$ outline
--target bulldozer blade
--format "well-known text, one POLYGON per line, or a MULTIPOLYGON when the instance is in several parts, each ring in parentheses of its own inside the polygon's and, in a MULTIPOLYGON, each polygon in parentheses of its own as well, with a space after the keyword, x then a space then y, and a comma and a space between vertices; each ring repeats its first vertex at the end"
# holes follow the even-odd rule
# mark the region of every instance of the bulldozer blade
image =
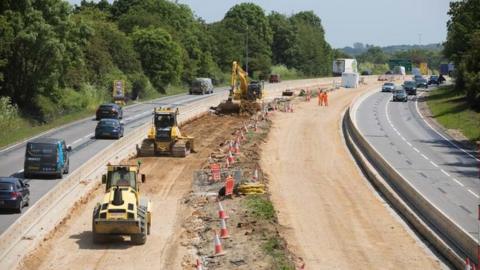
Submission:
POLYGON ((221 103, 217 106, 215 111, 220 114, 238 114, 240 111, 240 105, 231 101, 232 100, 228 100, 221 103))

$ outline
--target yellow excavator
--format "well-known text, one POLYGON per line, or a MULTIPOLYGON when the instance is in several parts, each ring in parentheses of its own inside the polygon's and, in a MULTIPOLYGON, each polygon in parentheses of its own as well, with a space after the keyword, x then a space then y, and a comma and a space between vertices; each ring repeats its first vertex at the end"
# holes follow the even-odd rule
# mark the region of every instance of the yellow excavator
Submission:
POLYGON ((256 101, 263 98, 263 82, 255 81, 249 82, 247 74, 235 60, 232 64, 231 83, 231 87, 228 99, 227 101, 223 102, 216 108, 219 113, 228 113, 253 114, 260 110, 260 104, 256 101))
POLYGON ((137 156, 170 155, 176 157, 185 157, 189 154, 194 151, 194 138, 189 136, 183 136, 178 125, 178 119, 179 112, 178 108, 162 107, 154 108, 153 121, 152 125, 150 128, 146 139, 143 140, 141 146, 137 145, 137 156))
POLYGON ((92 219, 92 234, 94 243, 100 243, 105 241, 109 235, 129 235, 132 243, 139 245, 145 244, 147 236, 150 232, 151 222, 151 202, 146 198, 140 196, 139 185, 140 177, 142 183, 145 182, 145 175, 139 173, 141 162, 136 165, 107 165, 107 174, 102 176, 102 183, 106 185, 106 192, 101 202, 97 203, 94 209, 92 219))

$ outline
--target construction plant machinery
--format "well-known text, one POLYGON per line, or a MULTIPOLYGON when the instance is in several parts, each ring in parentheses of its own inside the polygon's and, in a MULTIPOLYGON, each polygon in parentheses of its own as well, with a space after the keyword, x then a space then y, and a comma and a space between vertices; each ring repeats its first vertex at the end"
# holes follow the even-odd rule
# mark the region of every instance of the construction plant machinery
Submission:
POLYGON ((219 113, 236 113, 252 115, 261 109, 257 100, 263 99, 263 82, 255 81, 249 82, 248 75, 235 60, 232 65, 231 83, 231 87, 228 99, 227 101, 223 102, 216 108, 219 113))
POLYGON ((145 182, 145 175, 139 173, 140 166, 140 162, 135 165, 107 165, 107 174, 102 176, 102 183, 106 185, 106 193, 101 202, 96 205, 93 212, 92 227, 93 239, 94 243, 100 243, 106 241, 108 236, 115 235, 129 235, 133 244, 141 245, 145 243, 147 236, 150 232, 151 218, 151 202, 146 198, 140 196, 139 187, 139 178, 141 178, 141 183, 145 182))
POLYGON ((141 146, 137 146, 137 156, 170 155, 176 157, 185 157, 194 150, 194 138, 189 136, 183 136, 178 125, 178 119, 179 112, 178 108, 174 109, 167 107, 154 108, 153 121, 148 133, 147 138, 143 140, 141 146))

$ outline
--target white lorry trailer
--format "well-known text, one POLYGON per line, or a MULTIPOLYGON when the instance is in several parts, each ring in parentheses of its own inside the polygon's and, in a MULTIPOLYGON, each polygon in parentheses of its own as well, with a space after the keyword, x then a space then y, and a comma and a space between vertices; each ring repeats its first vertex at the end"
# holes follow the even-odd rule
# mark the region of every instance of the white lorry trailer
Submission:
POLYGON ((333 75, 336 76, 341 76, 343 72, 350 73, 356 73, 358 72, 356 59, 337 59, 333 61, 333 75))

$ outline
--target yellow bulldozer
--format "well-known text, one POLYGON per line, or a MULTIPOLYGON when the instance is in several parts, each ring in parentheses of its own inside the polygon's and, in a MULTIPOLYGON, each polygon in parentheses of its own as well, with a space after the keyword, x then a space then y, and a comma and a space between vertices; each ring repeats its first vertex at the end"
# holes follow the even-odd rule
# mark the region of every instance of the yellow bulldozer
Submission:
POLYGON ((170 155, 176 157, 185 157, 189 154, 194 151, 194 138, 189 136, 183 136, 178 125, 178 119, 179 112, 178 108, 174 109, 169 107, 154 108, 154 113, 153 122, 146 139, 143 140, 141 146, 137 145, 137 156, 170 155))
POLYGON ((236 113, 252 115, 253 114, 260 110, 260 105, 256 100, 262 99, 264 86, 263 82, 257 81, 253 81, 249 82, 247 74, 235 60, 232 64, 231 85, 229 96, 227 100, 219 105, 216 109, 218 113, 236 113))
POLYGON ((106 193, 101 201, 94 207, 92 222, 92 231, 94 243, 101 243, 107 240, 107 237, 113 235, 129 235, 133 244, 141 245, 145 243, 148 234, 150 234, 151 218, 151 202, 146 198, 140 196, 139 185, 140 177, 142 183, 145 182, 145 175, 139 172, 141 161, 134 165, 107 165, 107 174, 102 176, 102 183, 106 185, 106 193))

